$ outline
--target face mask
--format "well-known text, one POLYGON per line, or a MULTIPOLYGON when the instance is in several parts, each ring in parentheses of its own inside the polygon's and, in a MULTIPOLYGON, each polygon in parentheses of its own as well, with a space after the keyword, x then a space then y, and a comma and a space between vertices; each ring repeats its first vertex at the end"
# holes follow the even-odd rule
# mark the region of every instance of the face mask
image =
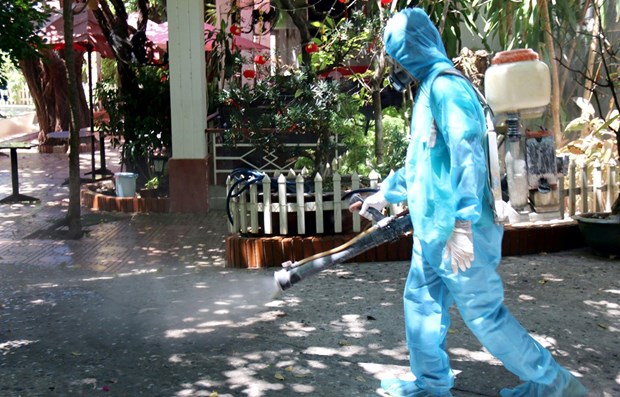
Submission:
POLYGON ((391 71, 388 77, 388 80, 396 92, 403 93, 415 80, 413 76, 408 72, 399 64, 390 59, 389 60, 391 67, 391 71))

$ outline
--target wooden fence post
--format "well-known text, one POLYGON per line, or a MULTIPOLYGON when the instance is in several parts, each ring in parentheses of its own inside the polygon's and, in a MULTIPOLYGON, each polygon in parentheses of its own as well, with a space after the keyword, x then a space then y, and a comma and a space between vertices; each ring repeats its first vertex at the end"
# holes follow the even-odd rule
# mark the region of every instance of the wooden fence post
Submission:
POLYGON ((324 233, 324 214, 323 191, 323 180, 320 174, 321 173, 317 173, 314 179, 315 193, 315 222, 316 232, 319 234, 324 233))
POLYGON ((580 182, 581 201, 582 199, 581 208, 582 206, 581 213, 588 213, 588 198, 589 190, 587 180, 587 165, 584 161, 580 165, 580 182))
POLYGON ((280 234, 284 235, 288 234, 287 213, 287 206, 286 183, 287 181, 285 176, 282 173, 278 178, 278 192, 279 212, 280 230, 280 234))
POLYGON ((263 189, 263 223, 264 233, 269 234, 273 233, 272 219, 271 196, 271 180, 266 173, 262 181, 263 189))
POLYGON ((602 165, 599 160, 595 160, 593 167, 593 173, 592 177, 593 181, 593 190, 594 212, 600 212, 603 207, 602 186, 602 165))
POLYGON ((576 212, 576 162, 571 160, 569 167, 569 216, 574 216, 576 212))
POLYGON ((615 201, 618 196, 617 173, 617 166, 616 161, 612 158, 608 163, 608 173, 607 178, 608 176, 607 187, 608 185, 607 194, 607 198, 606 211, 609 212, 611 211, 611 208, 615 201))
MULTIPOLYGON (((357 233, 361 231, 361 219, 359 213, 358 214, 357 212, 353 214, 352 222, 353 220, 353 230, 356 234, 357 233)), ((352 177, 351 175, 352 186, 352 190, 355 191, 359 189, 360 189, 360 178, 357 172, 353 172, 352 177)))
POLYGON ((565 179, 564 175, 563 175, 558 178, 558 185, 559 205, 559 209, 560 217, 562 220, 565 216, 566 209, 566 205, 565 200, 566 200, 565 187, 565 179))
POLYGON ((342 233, 342 214, 343 208, 341 188, 341 178, 340 174, 335 170, 332 178, 333 184, 333 200, 334 222, 334 229, 335 233, 342 233))
POLYGON ((248 193, 244 192, 243 193, 239 195, 239 212, 238 210, 239 218, 239 230, 243 232, 244 233, 248 231, 247 228, 247 194, 248 193))
POLYGON ((250 187, 250 201, 249 205, 250 213, 250 228, 252 233, 259 233, 258 220, 258 188, 256 183, 253 183, 250 187))
POLYGON ((296 180, 296 202, 297 224, 297 232, 302 235, 306 233, 305 222, 305 209, 304 186, 304 179, 301 175, 297 175, 296 180))

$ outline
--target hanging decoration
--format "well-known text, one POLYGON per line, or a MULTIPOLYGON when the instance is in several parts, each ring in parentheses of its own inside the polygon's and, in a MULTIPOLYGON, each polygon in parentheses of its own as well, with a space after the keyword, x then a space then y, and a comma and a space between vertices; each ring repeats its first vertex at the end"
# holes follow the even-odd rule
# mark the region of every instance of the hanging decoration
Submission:
POLYGON ((234 24, 230 26, 230 33, 235 36, 239 36, 241 33, 241 29, 238 25, 234 24))
POLYGON ((261 55, 256 55, 254 58, 254 63, 260 65, 262 65, 266 63, 267 62, 267 58, 265 56, 261 55))
POLYGON ((250 69, 247 69, 242 72, 243 76, 244 77, 248 79, 253 79, 256 77, 256 73, 255 71, 250 69))
POLYGON ((309 43, 305 45, 305 51, 309 54, 311 54, 319 51, 319 48, 317 44, 315 43, 309 43))

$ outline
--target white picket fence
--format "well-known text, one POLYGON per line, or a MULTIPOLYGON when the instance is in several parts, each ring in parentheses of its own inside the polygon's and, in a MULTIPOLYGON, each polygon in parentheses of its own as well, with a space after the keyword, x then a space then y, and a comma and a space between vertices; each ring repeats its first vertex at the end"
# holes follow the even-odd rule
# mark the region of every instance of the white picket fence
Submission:
POLYGON ((610 161, 604 164, 596 160, 590 167, 583 163, 579 164, 573 161, 570 162, 568 176, 559 179, 560 205, 560 214, 565 215, 572 216, 579 213, 596 212, 609 212, 613 203, 618 196, 619 190, 618 166, 615 160, 611 159, 610 161))
MULTIPOLYGON (((306 193, 304 188, 306 179, 301 175, 289 170, 288 177, 278 171, 274 176, 277 181, 277 189, 272 189, 272 179, 266 174, 261 181, 251 184, 245 189, 239 184, 233 188, 235 181, 230 176, 227 180, 227 190, 231 195, 228 209, 233 221, 229 225, 229 232, 268 235, 287 235, 289 231, 289 213, 296 213, 297 235, 305 235, 307 228, 307 213, 314 212, 314 226, 317 234, 323 234, 325 230, 324 215, 326 211, 333 211, 334 233, 343 233, 343 215, 346 210, 348 216, 348 200, 339 200, 346 191, 364 188, 377 188, 381 179, 380 175, 373 171, 368 176, 366 186, 362 186, 362 178, 356 173, 349 176, 341 176, 337 171, 330 175, 332 190, 324 191, 325 182, 323 177, 317 174, 313 181, 314 187, 313 193, 306 193), (289 193, 287 188, 293 180, 295 185, 294 193, 289 193), (279 229, 274 231, 274 215, 278 219, 279 229), (326 193, 334 200, 324 200, 326 193), (269 194, 260 194, 259 192, 273 192, 269 194)), ((569 166, 568 175, 560 177, 557 192, 559 196, 559 219, 580 213, 609 211, 619 191, 618 168, 614 160, 607 164, 596 163, 591 167, 571 162, 569 166)), ((357 214, 352 214, 353 232, 361 232, 361 217, 357 214)), ((398 206, 391 206, 390 213, 395 214, 403 209, 398 206)))

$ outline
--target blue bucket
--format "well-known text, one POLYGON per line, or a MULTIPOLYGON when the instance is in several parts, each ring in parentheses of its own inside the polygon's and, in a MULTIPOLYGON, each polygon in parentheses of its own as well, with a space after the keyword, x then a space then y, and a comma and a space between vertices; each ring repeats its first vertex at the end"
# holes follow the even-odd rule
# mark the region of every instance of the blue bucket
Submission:
POLYGON ((115 180, 116 189, 116 193, 117 197, 134 197, 136 190, 136 180, 138 176, 137 174, 128 172, 120 172, 114 174, 115 180))

